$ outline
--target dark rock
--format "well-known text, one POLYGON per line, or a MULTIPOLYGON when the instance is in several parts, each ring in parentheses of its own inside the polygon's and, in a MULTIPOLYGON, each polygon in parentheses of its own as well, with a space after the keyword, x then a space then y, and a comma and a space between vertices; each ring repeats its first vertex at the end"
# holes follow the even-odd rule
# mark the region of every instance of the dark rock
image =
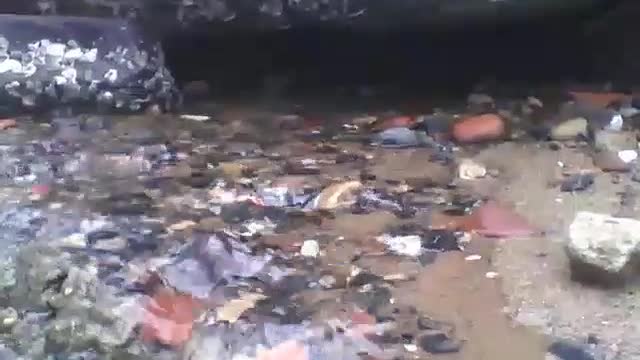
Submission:
POLYGON ((587 189, 593 185, 594 181, 594 174, 575 174, 565 179, 562 183, 560 187, 561 191, 566 192, 582 191, 587 189))
POLYGON ((91 232, 87 234, 87 240, 89 244, 94 243, 99 240, 107 239, 111 239, 117 236, 118 236, 118 232, 110 230, 97 230, 91 232))
POLYGON ((550 345, 547 351, 563 360, 595 360, 595 358, 586 350, 584 346, 564 341, 556 341, 550 345))
POLYGON ((458 242, 459 239, 457 234, 451 231, 445 230, 431 230, 422 236, 422 244, 423 248, 430 250, 443 251, 461 251, 460 246, 458 242))
POLYGON ((432 354, 437 354, 454 353, 459 351, 462 345, 457 341, 450 339, 446 334, 440 333, 435 334, 431 334, 423 335, 418 338, 418 345, 425 351, 432 354))

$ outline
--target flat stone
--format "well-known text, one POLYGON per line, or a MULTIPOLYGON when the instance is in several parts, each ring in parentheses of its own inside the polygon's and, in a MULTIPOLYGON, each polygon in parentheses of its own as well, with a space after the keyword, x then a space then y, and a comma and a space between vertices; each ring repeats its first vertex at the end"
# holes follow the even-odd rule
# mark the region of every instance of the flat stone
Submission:
POLYGON ((551 139, 560 141, 564 140, 572 140, 582 136, 586 137, 588 134, 588 123, 587 119, 580 117, 564 121, 558 124, 551 129, 551 139))
POLYGON ((640 249, 640 221, 628 218, 619 218, 604 214, 583 211, 577 213, 569 229, 569 242, 567 246, 567 252, 571 262, 572 277, 576 280, 593 283, 599 283, 603 285, 613 285, 627 279, 632 273, 637 261, 636 256, 640 249))

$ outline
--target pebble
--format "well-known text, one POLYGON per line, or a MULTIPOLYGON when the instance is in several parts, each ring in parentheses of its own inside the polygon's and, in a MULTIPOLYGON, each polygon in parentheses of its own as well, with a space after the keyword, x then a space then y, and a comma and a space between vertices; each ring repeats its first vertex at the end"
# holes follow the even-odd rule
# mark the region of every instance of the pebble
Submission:
POLYGON ((472 180, 482 178, 486 176, 487 172, 486 168, 481 164, 474 161, 470 159, 463 159, 460 163, 458 167, 458 174, 461 179, 466 180, 472 180))
POLYGON ((446 335, 442 333, 435 334, 429 334, 418 337, 418 345, 425 351, 432 354, 440 354, 453 353, 458 352, 461 348, 460 343, 451 339, 446 335))
POLYGON ((405 127, 392 127, 372 136, 372 142, 386 148, 401 148, 416 147, 425 143, 426 134, 423 132, 409 129, 405 127))
POLYGON ((17 126, 17 122, 16 120, 11 118, 6 118, 8 119, 0 119, 0 130, 6 130, 17 126))
POLYGON ((333 184, 325 188, 314 201, 314 207, 317 209, 329 210, 352 205, 356 200, 357 194, 363 187, 362 183, 358 181, 349 181, 340 183, 333 184))
POLYGON ((629 162, 625 162, 619 155, 617 152, 609 151, 596 151, 592 156, 595 167, 596 166, 604 171, 611 172, 626 172, 630 170, 632 166, 629 162))
POLYGON ((631 132, 623 132, 608 130, 599 130, 594 133, 594 145, 597 150, 606 151, 613 151, 634 150, 638 148, 638 145, 635 134, 631 132))
POLYGON ((320 252, 320 248, 318 242, 315 240, 305 240, 302 245, 302 246, 300 250, 300 254, 305 257, 310 257, 314 258, 318 257, 318 256, 320 252))
POLYGON ((467 106, 473 110, 486 110, 494 108, 495 100, 490 95, 482 93, 471 93, 467 98, 467 106))
POLYGON ((102 239, 97 241, 93 244, 92 248, 97 250, 117 252, 121 251, 127 248, 128 244, 128 240, 126 238, 119 236, 109 239, 102 239))
POLYGON ((551 130, 550 134, 552 139, 557 141, 572 140, 577 138, 581 136, 586 138, 588 135, 588 123, 587 119, 580 117, 564 121, 554 126, 551 130))
POLYGON ((177 223, 172 224, 167 228, 171 231, 183 231, 193 227, 197 225, 194 221, 189 220, 185 220, 177 223))
POLYGON ((484 114, 482 115, 468 117, 455 123, 452 130, 453 138, 460 143, 472 143, 502 139, 506 133, 506 125, 504 120, 499 116, 495 114, 484 114))
POLYGON ((490 271, 485 273, 485 277, 489 279, 493 279, 498 277, 500 275, 496 272, 490 271))
POLYGON ((594 178, 593 174, 575 174, 565 179, 562 183, 560 187, 561 191, 566 192, 582 191, 587 189, 592 186, 594 182, 594 178))
POLYGON ((18 312, 12 307, 8 307, 0 310, 0 328, 4 330, 11 329, 17 322, 19 318, 18 312))

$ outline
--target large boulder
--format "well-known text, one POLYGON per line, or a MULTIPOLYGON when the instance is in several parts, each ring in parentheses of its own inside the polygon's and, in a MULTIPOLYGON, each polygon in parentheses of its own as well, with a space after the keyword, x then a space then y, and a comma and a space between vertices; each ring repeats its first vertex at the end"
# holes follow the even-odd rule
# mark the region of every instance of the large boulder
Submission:
POLYGON ((567 246, 567 252, 571 262, 572 277, 577 280, 590 283, 595 283, 606 286, 623 284, 631 280, 636 273, 638 265, 638 255, 640 251, 640 221, 628 218, 619 218, 604 214, 583 211, 576 214, 575 218, 569 228, 569 242, 567 246))

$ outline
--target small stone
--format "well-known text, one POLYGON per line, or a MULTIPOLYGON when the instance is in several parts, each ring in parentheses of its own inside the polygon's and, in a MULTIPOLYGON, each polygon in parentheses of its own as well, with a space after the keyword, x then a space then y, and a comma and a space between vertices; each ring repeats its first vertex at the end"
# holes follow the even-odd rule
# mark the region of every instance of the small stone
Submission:
POLYGON ((93 244, 92 248, 98 250, 114 252, 119 252, 127 248, 128 244, 128 240, 126 238, 119 236, 109 239, 102 239, 97 241, 93 244))
POLYGON ((486 168, 482 165, 470 159, 463 159, 460 163, 458 167, 458 174, 461 179, 466 180, 472 180, 482 178, 486 176, 487 172, 486 168))
POLYGON ((225 225, 224 221, 218 217, 206 217, 199 221, 197 226, 198 230, 205 232, 210 233, 223 229, 225 225))
POLYGON ((437 354, 454 353, 459 351, 461 347, 460 343, 451 339, 441 332, 436 334, 430 334, 424 335, 418 338, 418 345, 425 351, 432 354, 437 354))
POLYGON ((506 133, 506 125, 504 120, 499 116, 495 114, 485 114, 481 115, 468 117, 454 124, 452 133, 455 140, 460 143, 471 143, 496 140, 503 138, 506 133))
POLYGON ((587 351, 585 346, 564 341, 555 341, 549 346, 548 351, 549 353, 554 355, 558 358, 562 360, 595 360, 595 358, 587 351))
POLYGON ((18 320, 18 313, 13 307, 9 307, 0 310, 0 330, 8 330, 12 328, 16 324, 18 320))
POLYGON ((392 127, 374 135, 372 139, 372 142, 383 147, 392 148, 404 148, 420 146, 426 142, 426 134, 423 132, 414 130, 404 127, 392 127))
POLYGON ((587 189, 592 186, 594 182, 594 178, 593 174, 575 174, 565 179, 562 183, 560 187, 561 191, 566 192, 582 191, 587 189))
POLYGON ((320 248, 318 242, 315 240, 305 240, 302 245, 301 249, 300 250, 301 255, 305 257, 310 257, 314 258, 318 257, 318 256, 320 252, 320 248))
POLYGON ((490 271, 485 273, 485 277, 489 279, 493 279, 498 277, 499 275, 499 273, 492 271, 490 271))
POLYGON ((334 288, 337 283, 337 281, 335 277, 331 275, 323 275, 318 281, 318 282, 323 288, 327 289, 334 288))
POLYGON ((8 119, 0 119, 0 130, 4 130, 15 127, 17 126, 17 122, 16 120, 11 118, 6 118, 8 119))
POLYGON ((599 282, 605 285, 610 285, 625 279, 637 264, 636 256, 640 250, 640 221, 628 218, 617 218, 609 215, 582 211, 578 212, 569 228, 569 242, 567 246, 567 252, 571 262, 571 268, 573 279, 589 282, 599 282))
POLYGON ((473 110, 488 110, 493 108, 495 104, 494 98, 487 94, 479 93, 471 93, 467 98, 467 105, 473 110))
POLYGON ((619 172, 626 172, 630 170, 632 166, 632 164, 624 161, 619 155, 618 152, 610 151, 596 151, 592 156, 595 167, 596 166, 604 171, 619 172))
POLYGON ((552 139, 558 141, 568 140, 572 140, 581 137, 587 138, 588 134, 588 123, 587 119, 580 117, 564 121, 554 126, 551 130, 550 134, 552 139))
POLYGON ((217 168, 225 178, 232 180, 238 179, 246 175, 247 170, 247 166, 243 164, 239 163, 229 162, 220 162, 217 168))
POLYGON ((177 223, 172 224, 167 228, 171 231, 183 231, 193 227, 197 225, 196 224, 195 222, 190 220, 185 220, 177 223))
POLYGON ((352 205, 356 201, 357 193, 362 189, 363 185, 358 181, 348 181, 330 185, 324 189, 322 191, 314 201, 314 207, 317 209, 329 210, 352 205))
POLYGON ((599 130, 594 133, 594 144, 596 149, 602 151, 615 151, 613 152, 628 150, 636 150, 638 147, 635 133, 629 132, 623 132, 607 130, 599 130))

